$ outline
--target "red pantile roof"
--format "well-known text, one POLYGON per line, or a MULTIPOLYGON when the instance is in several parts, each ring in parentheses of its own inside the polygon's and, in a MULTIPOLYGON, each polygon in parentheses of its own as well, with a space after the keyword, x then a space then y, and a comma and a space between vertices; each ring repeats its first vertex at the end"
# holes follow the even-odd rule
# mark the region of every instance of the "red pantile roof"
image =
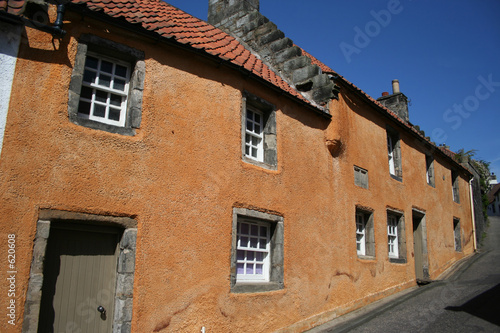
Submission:
POLYGON ((248 50, 238 41, 230 35, 204 21, 200 20, 165 2, 157 0, 70 0, 72 4, 84 5, 92 11, 101 12, 114 18, 124 18, 127 22, 139 25, 150 32, 154 32, 165 38, 174 40, 179 43, 187 45, 229 62, 267 81, 278 88, 303 101, 308 102, 303 96, 266 65, 255 55, 248 50))
POLYGON ((4 11, 10 14, 12 14, 18 16, 22 14, 23 13, 26 2, 26 0, 0 0, 0 11, 4 11))
MULTIPOLYGON (((313 104, 272 70, 255 55, 245 48, 237 39, 217 28, 165 2, 158 0, 70 0, 71 4, 85 6, 91 11, 101 12, 113 18, 122 18, 132 24, 136 24, 149 31, 156 33, 160 36, 205 52, 210 55, 217 57, 241 68, 264 80, 306 103, 316 108, 313 104)), ((344 84, 373 104, 381 111, 385 113, 424 141, 431 142, 426 138, 410 124, 404 121, 393 112, 379 103, 366 93, 314 57, 303 50, 303 54, 311 58, 313 64, 317 65, 325 72, 329 72, 338 76, 344 84)), ((16 15, 22 15, 27 0, 0 0, 0 10, 16 15)), ((441 150, 447 157, 454 157, 441 150)), ((325 114, 321 108, 317 108, 320 113, 325 114)))

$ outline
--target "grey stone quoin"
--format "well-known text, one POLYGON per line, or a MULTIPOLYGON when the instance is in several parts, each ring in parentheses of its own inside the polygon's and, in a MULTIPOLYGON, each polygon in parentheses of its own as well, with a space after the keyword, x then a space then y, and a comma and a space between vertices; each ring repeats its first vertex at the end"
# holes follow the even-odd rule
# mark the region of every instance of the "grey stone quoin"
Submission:
POLYGON ((302 50, 297 46, 273 23, 259 12, 259 0, 209 0, 208 22, 233 36, 259 56, 263 62, 292 86, 302 93, 304 97, 318 106, 325 107, 331 99, 338 98, 338 89, 332 80, 333 76, 322 72, 319 66, 312 64, 310 58, 302 54, 302 50))

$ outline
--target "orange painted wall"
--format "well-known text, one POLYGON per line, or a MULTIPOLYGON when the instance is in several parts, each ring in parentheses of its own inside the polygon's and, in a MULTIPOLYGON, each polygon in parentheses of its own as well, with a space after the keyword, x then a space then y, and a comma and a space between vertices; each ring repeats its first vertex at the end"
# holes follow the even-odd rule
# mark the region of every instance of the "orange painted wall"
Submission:
MULTIPOLYGON (((12 233, 17 235, 17 254, 18 318, 14 331, 20 332, 38 213, 43 208, 117 216, 134 216, 138 222, 138 231, 132 328, 134 332, 198 331, 204 325, 209 331, 257 332, 283 329, 298 331, 415 284, 410 221, 412 207, 426 210, 430 273, 433 279, 454 261, 473 251, 472 244, 467 182, 461 179, 461 205, 452 202, 449 164, 436 157, 436 189, 428 186, 425 179, 425 159, 422 146, 402 132, 403 183, 389 177, 385 128, 387 121, 354 95, 343 89, 339 100, 331 103, 332 121, 322 118, 295 102, 232 70, 177 47, 149 40, 111 26, 68 12, 65 18, 66 37, 60 42, 41 32, 27 28, 20 50, 0 164, 0 224, 2 240, 12 233), (90 33, 145 51, 146 68, 141 127, 133 138, 78 126, 68 121, 68 90, 78 38, 83 33, 90 33), (231 294, 229 282, 233 207, 251 207, 278 212, 284 216, 285 236, 284 289, 267 293, 231 294), (243 162, 241 158, 241 97, 244 89, 274 104, 277 109, 278 169, 270 171, 243 162), (408 259, 406 264, 390 264, 387 255, 386 206, 398 208, 406 214, 408 259), (357 259, 355 239, 355 204, 371 207, 375 212, 376 261, 357 259), (369 191, 354 185, 353 164, 369 170, 369 191), (453 216, 462 220, 463 253, 453 251, 453 216), (331 157, 324 140, 336 138, 343 142, 344 150, 338 157, 331 157)), ((0 331, 13 328, 2 321, 0 331)), ((6 242, 1 241, 0 250, 6 253, 6 242)), ((1 288, 5 291, 6 283, 2 278, 1 288)))

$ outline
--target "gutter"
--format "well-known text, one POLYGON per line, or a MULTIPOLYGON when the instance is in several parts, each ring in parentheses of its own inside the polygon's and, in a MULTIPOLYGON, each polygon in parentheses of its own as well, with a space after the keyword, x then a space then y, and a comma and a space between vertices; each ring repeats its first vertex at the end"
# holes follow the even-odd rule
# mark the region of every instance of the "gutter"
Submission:
POLYGON ((473 247, 474 251, 477 251, 476 229, 475 222, 475 213, 473 195, 473 191, 472 182, 474 179, 474 177, 469 180, 469 191, 472 219, 472 223, 473 243, 473 247))
POLYGON ((2 11, 0 11, 0 20, 10 23, 15 24, 19 24, 23 25, 48 33, 52 34, 53 37, 57 37, 62 38, 66 35, 66 31, 62 29, 63 25, 63 19, 65 11, 65 4, 57 4, 57 16, 53 26, 46 25, 39 22, 28 19, 24 17, 15 15, 2 11))

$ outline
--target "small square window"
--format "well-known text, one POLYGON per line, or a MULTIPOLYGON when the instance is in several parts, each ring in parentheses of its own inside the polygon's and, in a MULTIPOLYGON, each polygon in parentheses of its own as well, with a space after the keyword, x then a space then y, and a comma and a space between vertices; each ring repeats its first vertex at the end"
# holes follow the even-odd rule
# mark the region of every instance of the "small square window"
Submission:
POLYGON ((231 291, 239 293, 248 292, 264 292, 283 288, 283 265, 284 261, 283 252, 283 217, 243 208, 233 208, 233 246, 231 260, 231 291))
POLYGON ((354 171, 355 185, 356 185, 363 188, 368 189, 368 171, 359 167, 355 166, 354 167, 354 171))

